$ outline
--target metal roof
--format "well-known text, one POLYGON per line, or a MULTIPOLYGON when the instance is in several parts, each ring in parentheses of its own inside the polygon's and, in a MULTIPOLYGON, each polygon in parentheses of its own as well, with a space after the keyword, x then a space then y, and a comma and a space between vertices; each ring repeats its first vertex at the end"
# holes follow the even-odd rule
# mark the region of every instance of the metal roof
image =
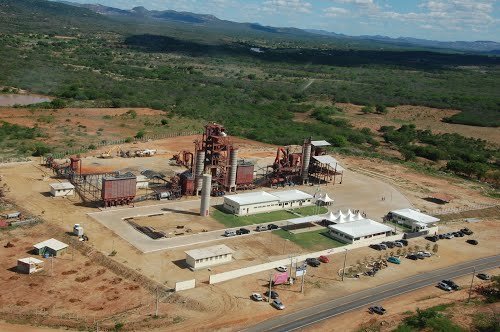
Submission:
POLYGON ((36 258, 31 257, 27 257, 27 258, 18 259, 18 262, 21 262, 27 264, 37 264, 44 263, 43 261, 36 258))
POLYGON ((308 223, 319 221, 321 221, 325 219, 325 215, 311 215, 313 216, 308 216, 299 218, 295 218, 287 220, 287 223, 291 224, 295 224, 295 225, 299 224, 308 223))
POLYGON ((319 156, 312 156, 312 158, 319 162, 323 164, 326 164, 337 171, 344 171, 344 168, 339 164, 337 160, 329 155, 323 155, 319 156))
POLYGON ((329 146, 332 145, 328 142, 324 140, 320 140, 316 141, 311 141, 311 145, 315 147, 329 146))
POLYGON ((284 191, 274 192, 271 194, 279 198, 280 202, 285 202, 298 200, 311 199, 313 198, 313 196, 307 193, 297 190, 286 190, 288 191, 284 191))
POLYGON ((70 183, 68 182, 63 182, 61 183, 53 183, 49 185, 49 186, 55 190, 68 190, 76 188, 70 183))
POLYGON ((214 246, 186 251, 185 252, 186 255, 191 257, 196 260, 201 259, 213 257, 226 254, 233 254, 234 252, 233 250, 225 245, 218 245, 214 246))
POLYGON ((392 231, 392 228, 377 222, 370 219, 364 219, 356 221, 348 222, 341 224, 331 225, 327 227, 331 229, 348 235, 354 238, 392 231))
POLYGON ((64 243, 53 238, 50 239, 36 244, 33 246, 38 249, 43 249, 41 248, 47 247, 56 251, 66 248, 68 245, 64 243))
POLYGON ((440 221, 440 219, 433 217, 416 210, 408 208, 404 208, 406 209, 403 209, 391 211, 392 214, 395 214, 417 222, 426 223, 424 224, 432 223, 440 221))
POLYGON ((224 196, 224 200, 232 201, 240 205, 259 204, 259 203, 276 202, 280 199, 276 196, 263 191, 259 192, 252 192, 246 193, 227 196, 224 196))

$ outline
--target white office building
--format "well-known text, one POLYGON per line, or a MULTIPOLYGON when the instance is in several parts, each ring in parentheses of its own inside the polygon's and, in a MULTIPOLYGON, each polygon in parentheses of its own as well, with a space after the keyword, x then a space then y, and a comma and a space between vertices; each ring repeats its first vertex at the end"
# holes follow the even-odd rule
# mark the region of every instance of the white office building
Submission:
POLYGON ((193 269, 197 269, 217 265, 231 262, 234 251, 225 245, 218 245, 204 248, 190 250, 185 252, 186 256, 186 263, 193 269))
POLYGON ((313 196, 304 192, 297 190, 288 190, 286 191, 282 191, 270 193, 262 191, 260 192, 252 192, 227 196, 224 197, 224 209, 236 215, 240 216, 282 210, 299 208, 305 206, 313 205, 313 196))
POLYGON ((367 242, 377 238, 382 240, 386 237, 392 235, 392 228, 385 225, 369 219, 362 219, 360 220, 346 222, 328 226, 329 230, 329 235, 336 240, 342 242, 351 244, 354 243, 367 242))
POLYGON ((390 218, 395 221, 399 224, 411 227, 412 231, 422 231, 434 226, 434 224, 440 221, 440 219, 434 217, 423 213, 417 210, 409 208, 404 209, 396 210, 390 212, 389 215, 390 218))

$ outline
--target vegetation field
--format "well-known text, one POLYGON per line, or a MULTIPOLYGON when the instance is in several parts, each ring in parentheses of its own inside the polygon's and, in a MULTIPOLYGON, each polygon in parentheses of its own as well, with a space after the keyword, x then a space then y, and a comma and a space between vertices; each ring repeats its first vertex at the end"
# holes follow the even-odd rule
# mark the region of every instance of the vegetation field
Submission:
POLYGON ((295 234, 282 229, 278 229, 280 230, 273 231, 273 233, 280 236, 285 239, 289 240, 306 249, 319 251, 320 250, 344 246, 345 244, 341 242, 337 241, 333 239, 327 235, 327 230, 323 229, 306 232, 295 234))
POLYGON ((284 210, 271 212, 239 217, 225 212, 219 204, 212 212, 211 216, 225 226, 229 228, 249 225, 290 219, 299 217, 298 215, 306 216, 318 214, 323 214, 329 211, 324 207, 317 207, 315 206, 296 209, 289 211, 284 210))

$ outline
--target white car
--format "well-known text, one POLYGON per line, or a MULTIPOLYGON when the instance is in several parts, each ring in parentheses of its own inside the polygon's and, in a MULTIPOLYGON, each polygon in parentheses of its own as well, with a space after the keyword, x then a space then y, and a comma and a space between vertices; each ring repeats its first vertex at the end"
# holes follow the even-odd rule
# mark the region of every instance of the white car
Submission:
POLYGON ((404 246, 403 243, 399 242, 395 241, 397 242, 394 242, 395 247, 403 247, 404 246))
POLYGON ((437 287, 443 290, 448 291, 452 291, 453 289, 447 284, 443 282, 439 282, 437 285, 437 287))
POLYGON ((287 272, 287 267, 285 266, 279 266, 275 268, 277 269, 276 270, 280 272, 287 272))
POLYGON ((278 299, 274 300, 273 299, 272 306, 273 306, 277 309, 280 310, 284 310, 285 308, 284 304, 278 299))
POLYGON ((430 252, 426 251, 419 251, 417 254, 417 255, 420 254, 425 257, 431 257, 432 255, 430 252))
POLYGON ((259 293, 253 293, 251 296, 252 299, 256 301, 263 301, 263 298, 261 294, 259 293))

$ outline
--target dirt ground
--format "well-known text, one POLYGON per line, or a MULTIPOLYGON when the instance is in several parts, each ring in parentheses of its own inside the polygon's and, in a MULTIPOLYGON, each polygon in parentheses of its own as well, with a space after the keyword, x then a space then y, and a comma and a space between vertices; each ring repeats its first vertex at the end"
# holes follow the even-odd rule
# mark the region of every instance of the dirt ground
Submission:
POLYGON ((375 114, 363 114, 361 110, 363 106, 338 102, 337 106, 344 110, 344 115, 355 127, 360 128, 368 127, 375 132, 379 130, 381 126, 394 126, 398 127, 404 124, 415 124, 417 128, 423 130, 428 129, 435 133, 457 133, 467 137, 471 137, 486 140, 500 146, 500 136, 497 128, 480 127, 448 123, 442 122, 442 119, 456 114, 460 112, 456 110, 439 109, 421 106, 403 105, 388 108, 389 112, 385 115, 375 114))
MULTIPOLYGON (((270 232, 243 238, 230 244, 236 250, 234 263, 192 272, 183 265, 186 249, 142 254, 102 225, 94 222, 85 214, 96 210, 81 203, 77 197, 61 198, 49 198, 46 194, 48 183, 54 182, 46 168, 32 164, 5 166, 0 169, 0 173, 8 187, 7 198, 29 213, 40 216, 47 220, 47 224, 28 230, 18 229, 19 234, 11 234, 23 243, 11 249, 28 250, 40 229, 53 225, 69 231, 74 223, 82 223, 93 247, 106 254, 116 250, 114 260, 170 287, 178 281, 194 278, 199 282, 195 289, 177 293, 161 301, 159 309, 160 319, 151 319, 153 301, 151 295, 140 289, 139 302, 135 296, 115 307, 115 296, 122 298, 131 294, 125 288, 128 282, 122 281, 118 285, 109 284, 113 278, 108 273, 97 276, 98 268, 78 269, 71 264, 75 262, 85 265, 85 258, 56 262, 55 269, 61 267, 60 272, 76 270, 76 274, 66 275, 62 282, 59 297, 69 300, 63 309, 39 299, 20 306, 22 312, 47 307, 51 310, 67 310, 71 313, 94 314, 92 308, 101 308, 95 315, 112 315, 116 322, 124 322, 126 329, 149 330, 166 326, 172 331, 188 331, 236 330, 279 313, 268 305, 251 301, 249 297, 252 292, 264 292, 269 275, 265 272, 214 285, 207 285, 210 274, 217 273, 305 252, 303 248, 289 242, 283 254, 284 240, 270 232), (84 291, 82 302, 70 302, 76 289, 84 291), (134 304, 140 305, 136 310, 117 316, 118 312, 134 304), (93 278, 82 282, 74 281, 79 276, 93 278), (108 287, 100 293, 95 287, 108 287), (104 306, 110 300, 112 305, 104 306)), ((500 252, 498 240, 498 216, 494 218, 483 217, 481 222, 467 226, 473 230, 481 245, 472 248, 462 239, 440 240, 438 255, 423 262, 406 263, 402 269, 392 265, 374 277, 340 283, 338 273, 342 260, 339 255, 331 256, 332 263, 322 265, 307 276, 305 294, 300 294, 298 285, 277 287, 278 291, 287 307, 287 312, 331 298, 407 276, 475 258, 488 256, 500 252)), ((342 164, 351 169, 389 183, 404 195, 415 206, 427 211, 437 210, 440 206, 423 199, 433 192, 451 193, 456 197, 445 209, 454 209, 481 204, 497 204, 496 200, 482 195, 482 187, 478 184, 448 177, 434 177, 382 161, 350 157, 341 157, 342 164)), ((139 171, 146 168, 171 172, 182 169, 168 166, 170 155, 184 149, 191 149, 196 135, 142 143, 133 146, 158 149, 159 155, 151 158, 114 159, 99 159, 91 155, 83 157, 83 167, 90 172, 108 168, 139 171)), ((241 139, 234 139, 240 148, 240 155, 264 163, 274 156, 275 147, 241 139)), ((347 264, 355 264, 369 256, 377 258, 381 253, 368 248, 359 248, 348 253, 347 264)), ((0 301, 5 301, 11 310, 18 309, 13 299, 30 288, 29 283, 19 289, 15 288, 8 294, 17 294, 4 299, 3 292, 0 301)), ((4 278, 10 278, 11 271, 5 272, 15 264, 16 251, 13 256, 2 255, 0 261, 5 260, 4 278)), ((460 221, 441 225, 442 230, 462 228, 466 224, 460 221)), ((425 248, 428 241, 418 238, 410 243, 425 248)), ((190 227, 216 227, 210 220, 206 225, 193 223, 190 227)), ((40 288, 49 290, 50 278, 40 288)), ((181 220, 167 221, 173 227, 181 220)), ((343 188, 331 186, 332 193, 343 188)), ((381 202, 365 202, 373 206, 381 202)), ((207 246, 199 244, 188 249, 207 246)), ((153 216, 150 222, 156 222, 153 216)), ((8 248, 1 248, 2 253, 8 248)))

